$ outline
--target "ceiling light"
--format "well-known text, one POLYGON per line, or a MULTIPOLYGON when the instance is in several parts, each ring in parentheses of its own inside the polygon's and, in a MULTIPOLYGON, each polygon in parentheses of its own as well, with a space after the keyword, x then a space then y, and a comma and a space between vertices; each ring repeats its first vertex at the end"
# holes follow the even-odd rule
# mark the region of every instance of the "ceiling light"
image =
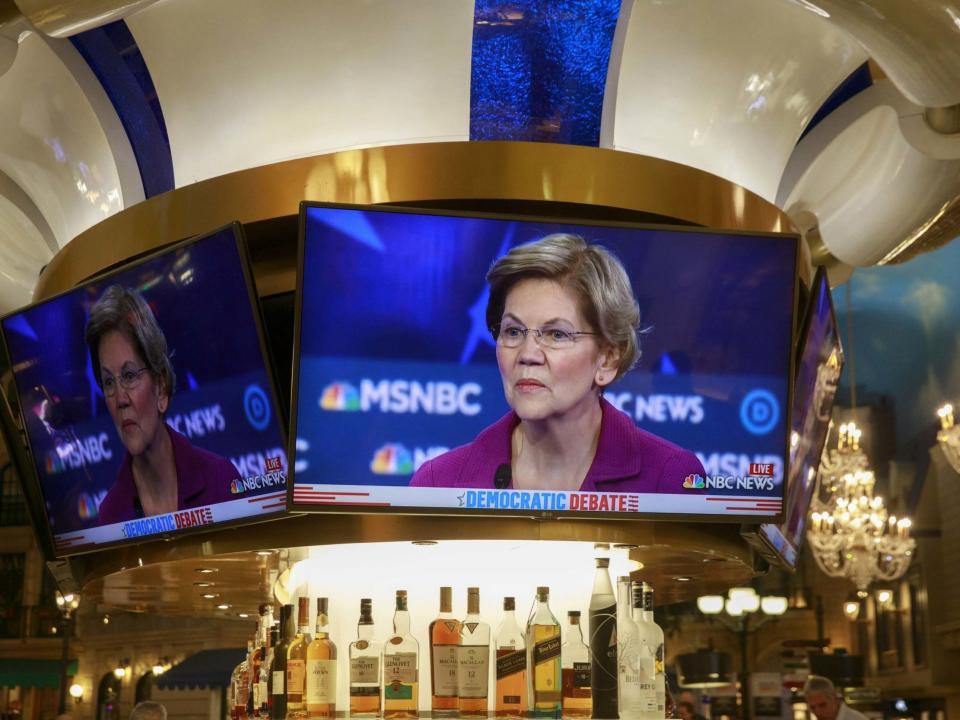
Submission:
POLYGON ((724 610, 724 597, 720 595, 705 595, 697 598, 697 606, 700 611, 705 614, 718 614, 724 610))

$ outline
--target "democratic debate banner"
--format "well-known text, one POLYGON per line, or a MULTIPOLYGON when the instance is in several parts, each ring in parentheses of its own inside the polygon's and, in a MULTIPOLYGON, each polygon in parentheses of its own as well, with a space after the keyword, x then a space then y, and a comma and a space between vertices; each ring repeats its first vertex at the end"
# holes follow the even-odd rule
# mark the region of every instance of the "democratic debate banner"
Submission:
POLYGON ((297 506, 417 507, 550 512, 625 512, 762 517, 779 515, 782 505, 793 306, 795 247, 792 239, 368 211, 307 206, 297 387, 294 499, 297 506), (553 232, 572 232, 611 249, 627 267, 641 309, 642 357, 637 367, 605 392, 605 398, 642 428, 696 453, 706 473, 684 479, 685 495, 627 494, 615 503, 601 493, 557 493, 537 499, 514 490, 493 488, 493 478, 477 479, 485 494, 454 489, 407 487, 422 463, 466 442, 508 412, 491 336, 483 321, 488 290, 484 277, 492 262, 510 248, 553 232))

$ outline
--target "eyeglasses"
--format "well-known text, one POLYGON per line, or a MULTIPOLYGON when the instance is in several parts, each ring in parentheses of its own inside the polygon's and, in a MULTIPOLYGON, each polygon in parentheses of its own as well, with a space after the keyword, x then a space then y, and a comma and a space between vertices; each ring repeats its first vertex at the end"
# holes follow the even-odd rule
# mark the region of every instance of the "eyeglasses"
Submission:
POLYGON ((116 393, 118 384, 126 390, 131 390, 138 387, 142 374, 149 371, 149 367, 144 367, 136 370, 127 369, 122 371, 117 379, 111 375, 107 375, 101 379, 101 387, 105 396, 110 397, 116 393))
POLYGON ((560 349, 572 347, 579 336, 588 335, 595 335, 599 333, 580 331, 572 331, 561 327, 549 326, 529 329, 521 325, 513 324, 503 324, 493 327, 494 336, 498 343, 507 348, 515 348, 521 346, 526 340, 528 334, 532 332, 537 345, 552 349, 560 349))

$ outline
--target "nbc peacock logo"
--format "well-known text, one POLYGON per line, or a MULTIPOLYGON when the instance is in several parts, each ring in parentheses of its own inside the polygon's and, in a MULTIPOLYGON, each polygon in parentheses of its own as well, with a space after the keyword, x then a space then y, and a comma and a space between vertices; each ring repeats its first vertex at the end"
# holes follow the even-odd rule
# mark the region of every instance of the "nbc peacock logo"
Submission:
POLYGON ((230 485, 230 490, 232 494, 240 494, 244 492, 246 488, 244 486, 241 480, 238 478, 232 481, 230 485))
POLYGON ((690 474, 684 479, 683 486, 686 489, 701 489, 705 488, 705 482, 704 477, 698 474, 690 474))
POLYGON ((410 475, 413 471, 413 457, 409 450, 399 443, 387 443, 377 450, 370 464, 371 471, 376 474, 383 475, 410 475))
POLYGON ((64 466, 59 454, 55 450, 51 450, 46 454, 44 463, 46 475, 54 475, 63 472, 64 466))
POLYGON ((346 382, 335 381, 324 388, 319 402, 322 409, 332 411, 356 411, 360 410, 360 397, 356 387, 346 382))

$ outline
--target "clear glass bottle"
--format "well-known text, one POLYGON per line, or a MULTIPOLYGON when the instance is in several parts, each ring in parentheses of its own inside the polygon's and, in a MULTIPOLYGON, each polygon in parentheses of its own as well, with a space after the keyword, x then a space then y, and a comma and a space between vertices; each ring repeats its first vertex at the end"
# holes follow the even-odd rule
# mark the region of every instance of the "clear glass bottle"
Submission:
POLYGON ((643 709, 643 697, 639 664, 639 631, 631 616, 632 604, 631 582, 628 576, 618 577, 617 630, 618 665, 618 712, 621 720, 639 720, 643 709))
POLYGON ((306 658, 306 676, 305 699, 307 718, 335 718, 336 712, 337 672, 336 668, 337 648, 330 637, 328 612, 329 606, 328 599, 320 596, 317 600, 317 614, 314 638, 307 647, 306 658))
POLYGON ((441 587, 439 615, 429 625, 431 668, 431 705, 433 717, 447 717, 456 716, 458 711, 458 653, 461 623, 452 614, 452 587, 441 587))
POLYGON ((269 629, 268 642, 265 648, 264 657, 261 667, 260 676, 261 680, 260 717, 265 719, 270 718, 273 704, 272 690, 273 686, 272 669, 275 649, 279 641, 279 626, 275 624, 269 629))
POLYGON ((581 613, 577 611, 569 611, 566 632, 566 639, 562 646, 561 654, 562 662, 562 714, 564 718, 591 718, 593 705, 592 701, 591 680, 592 673, 591 650, 584 642, 580 620, 581 613))
POLYGON ((515 614, 515 598, 506 596, 503 601, 503 618, 497 630, 495 643, 496 651, 496 668, 495 713, 498 718, 507 718, 511 720, 522 720, 527 709, 527 666, 526 647, 524 635, 517 622, 515 614))
POLYGON ((660 720, 664 717, 658 710, 656 660, 658 641, 657 633, 652 622, 648 622, 644 613, 644 596, 642 583, 634 583, 632 587, 633 603, 632 618, 638 629, 637 665, 639 676, 639 720, 660 720))
POLYGON ((265 658, 269 629, 272 624, 272 607, 265 604, 259 607, 260 615, 258 623, 254 652, 250 662, 250 690, 247 705, 247 716, 253 718, 260 718, 261 694, 265 688, 265 683, 261 687, 260 680, 262 663, 265 658))
POLYGON ((393 621, 393 634, 383 648, 384 702, 384 719, 418 718, 418 688, 419 644, 410 632, 410 617, 407 604, 407 592, 399 589, 396 594, 396 608, 393 621))
POLYGON ((247 695, 249 688, 249 659, 253 652, 254 644, 250 639, 247 644, 247 652, 243 659, 234 669, 231 676, 229 708, 231 720, 246 720, 246 713, 247 695))
POLYGON ((666 715, 666 681, 664 661, 665 655, 665 638, 663 630, 654 620, 654 588, 645 581, 642 585, 643 599, 643 615, 646 622, 652 627, 654 636, 654 661, 657 708, 658 717, 663 719, 666 715))
POLYGON ((609 557, 598 557, 596 561, 596 568, 589 608, 589 644, 591 656, 591 676, 592 710, 594 717, 604 719, 615 719, 619 717, 617 703, 618 696, 617 677, 618 656, 617 651, 617 614, 616 599, 609 575, 609 557))
POLYGON ((286 604, 281 607, 280 624, 280 639, 274 651, 271 667, 272 683, 271 693, 273 701, 271 711, 271 720, 286 720, 287 714, 287 701, 286 688, 287 654, 290 644, 294 638, 296 631, 294 615, 294 608, 292 604, 286 604))
POLYGON ((355 717, 379 717, 381 709, 380 656, 381 651, 380 644, 375 641, 375 628, 372 617, 372 599, 365 598, 360 601, 360 615, 357 631, 357 640, 349 645, 350 676, 349 681, 350 703, 350 716, 355 717))
POLYGON ((290 645, 287 654, 287 709, 288 717, 292 720, 302 720, 306 715, 305 694, 307 649, 311 641, 309 630, 309 622, 310 602, 308 597, 300 597, 298 601, 297 628, 297 633, 290 645))
POLYGON ((479 588, 470 586, 468 593, 467 614, 461 625, 458 669, 459 707, 461 717, 487 717, 489 689, 490 625, 481 619, 479 588))
POLYGON ((537 590, 537 600, 526 628, 527 650, 527 667, 529 668, 528 697, 529 710, 536 717, 559 718, 561 714, 561 626, 549 608, 549 588, 541 585, 537 590))

